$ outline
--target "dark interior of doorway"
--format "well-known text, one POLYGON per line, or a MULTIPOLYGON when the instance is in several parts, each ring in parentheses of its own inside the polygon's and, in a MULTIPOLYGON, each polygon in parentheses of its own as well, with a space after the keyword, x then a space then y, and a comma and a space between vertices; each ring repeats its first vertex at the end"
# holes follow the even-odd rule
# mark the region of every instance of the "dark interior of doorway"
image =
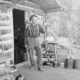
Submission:
POLYGON ((20 63, 24 61, 24 50, 25 52, 24 43, 24 37, 25 25, 25 21, 24 14, 25 14, 23 10, 15 9, 13 9, 13 19, 14 33, 14 64, 16 64, 20 63))

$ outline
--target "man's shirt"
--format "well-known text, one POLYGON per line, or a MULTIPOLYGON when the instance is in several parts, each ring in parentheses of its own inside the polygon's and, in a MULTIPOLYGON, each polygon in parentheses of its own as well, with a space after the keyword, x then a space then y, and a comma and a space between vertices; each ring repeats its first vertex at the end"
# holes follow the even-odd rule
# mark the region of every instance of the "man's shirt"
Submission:
POLYGON ((43 27, 37 24, 31 24, 29 25, 28 25, 25 31, 25 37, 39 37, 40 35, 40 33, 45 33, 45 31, 43 27))

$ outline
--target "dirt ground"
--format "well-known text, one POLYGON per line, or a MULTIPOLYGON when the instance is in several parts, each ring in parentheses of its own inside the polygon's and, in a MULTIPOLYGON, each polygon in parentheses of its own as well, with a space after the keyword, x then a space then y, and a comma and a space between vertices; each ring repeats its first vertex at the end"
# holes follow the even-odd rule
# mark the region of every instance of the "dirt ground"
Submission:
POLYGON ((23 66, 18 68, 19 72, 23 74, 26 80, 80 80, 80 70, 70 69, 60 68, 62 67, 52 68, 54 67, 47 65, 49 66, 44 66, 43 69, 44 67, 44 72, 41 72, 37 70, 37 68, 36 66, 34 70, 31 70, 29 66, 29 65, 25 65, 23 66))

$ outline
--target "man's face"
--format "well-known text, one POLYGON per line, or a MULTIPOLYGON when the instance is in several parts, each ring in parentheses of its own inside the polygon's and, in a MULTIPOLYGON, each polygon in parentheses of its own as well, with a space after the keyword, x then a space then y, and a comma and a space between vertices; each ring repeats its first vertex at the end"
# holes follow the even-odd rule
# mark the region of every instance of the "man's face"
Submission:
POLYGON ((32 23, 35 23, 36 25, 37 21, 37 17, 33 17, 32 19, 32 23))

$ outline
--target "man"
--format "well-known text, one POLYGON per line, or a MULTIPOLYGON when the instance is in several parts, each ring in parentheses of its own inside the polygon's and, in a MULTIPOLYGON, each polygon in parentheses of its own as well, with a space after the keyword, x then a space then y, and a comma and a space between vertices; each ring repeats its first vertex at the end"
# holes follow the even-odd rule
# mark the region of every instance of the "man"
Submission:
POLYGON ((30 18, 30 24, 27 26, 26 30, 25 34, 26 32, 26 44, 28 45, 30 58, 31 66, 31 68, 34 68, 35 63, 34 58, 34 49, 36 51, 37 59, 38 69, 39 71, 43 71, 42 66, 42 59, 41 46, 39 42, 40 42, 39 39, 40 33, 44 33, 44 29, 38 24, 37 23, 37 16, 36 15, 32 15, 30 18))

